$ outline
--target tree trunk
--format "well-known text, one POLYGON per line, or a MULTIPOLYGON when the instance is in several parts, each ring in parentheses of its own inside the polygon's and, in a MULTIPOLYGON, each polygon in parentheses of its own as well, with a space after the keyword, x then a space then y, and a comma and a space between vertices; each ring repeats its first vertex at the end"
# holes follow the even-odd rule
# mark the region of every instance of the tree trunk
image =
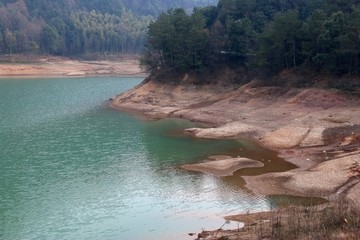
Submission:
POLYGON ((350 59, 349 70, 348 75, 351 76, 352 68, 353 54, 353 53, 352 51, 350 55, 350 59))
POLYGON ((293 41, 293 64, 295 70, 296 68, 296 49, 295 38, 293 41))
POLYGON ((355 56, 355 64, 354 62, 355 70, 355 74, 358 74, 359 72, 360 67, 359 62, 359 58, 360 52, 357 52, 355 56))
POLYGON ((287 69, 288 67, 288 62, 287 57, 286 46, 284 43, 284 51, 285 63, 287 69))

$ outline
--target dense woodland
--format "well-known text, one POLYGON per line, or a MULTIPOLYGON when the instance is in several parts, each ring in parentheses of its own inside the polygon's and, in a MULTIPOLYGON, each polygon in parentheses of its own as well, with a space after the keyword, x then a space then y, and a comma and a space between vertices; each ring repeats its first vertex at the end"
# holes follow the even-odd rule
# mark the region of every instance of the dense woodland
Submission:
POLYGON ((71 56, 92 53, 106 54, 111 53, 138 53, 143 49, 148 25, 161 13, 171 8, 182 7, 190 14, 194 6, 202 6, 217 3, 217 0, 0 0, 0 54, 25 53, 36 53, 71 56))
POLYGON ((149 27, 146 49, 141 62, 149 71, 154 72, 164 69, 170 69, 181 72, 191 71, 201 73, 213 68, 216 64, 225 63, 235 64, 249 70, 276 73, 286 68, 295 69, 306 69, 315 72, 324 72, 337 75, 347 75, 352 76, 360 74, 360 0, 220 0, 217 6, 198 8, 190 15, 182 9, 174 9, 160 15, 156 21, 151 23, 149 27))
POLYGON ((312 70, 316 72, 327 72, 332 74, 353 76, 360 74, 360 0, 219 0, 133 0, 0 0, 0 54, 27 53, 36 53, 71 56, 89 54, 143 53, 142 63, 151 73, 160 69, 169 69, 181 72, 193 71, 198 73, 205 72, 220 63, 231 63, 248 69, 276 73, 286 68, 312 70))

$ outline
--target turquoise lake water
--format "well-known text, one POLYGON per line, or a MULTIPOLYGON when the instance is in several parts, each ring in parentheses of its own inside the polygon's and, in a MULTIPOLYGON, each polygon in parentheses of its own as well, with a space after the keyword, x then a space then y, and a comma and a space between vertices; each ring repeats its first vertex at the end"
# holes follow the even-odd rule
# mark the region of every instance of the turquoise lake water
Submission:
POLYGON ((250 211, 266 210, 270 208, 271 202, 265 198, 253 194, 243 188, 241 178, 218 178, 202 174, 185 171, 179 168, 179 164, 196 162, 210 155, 229 153, 241 148, 245 155, 262 152, 253 144, 241 141, 229 140, 218 141, 212 140, 198 140, 176 134, 183 129, 195 125, 183 120, 170 119, 153 122, 141 120, 131 114, 111 109, 107 105, 106 100, 138 84, 142 78, 109 78, 39 79, 0 79, 0 239, 133 239, 188 239, 187 232, 199 232, 203 228, 219 228, 224 222, 222 216, 250 211))

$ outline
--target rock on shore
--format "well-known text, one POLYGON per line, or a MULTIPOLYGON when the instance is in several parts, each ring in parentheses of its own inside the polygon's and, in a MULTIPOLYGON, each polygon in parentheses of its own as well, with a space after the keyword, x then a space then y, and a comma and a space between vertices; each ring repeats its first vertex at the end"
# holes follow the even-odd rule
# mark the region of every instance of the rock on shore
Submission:
MULTIPOLYGON (((227 138, 242 137, 251 138, 268 148, 278 151, 286 159, 300 168, 283 173, 274 173, 245 178, 248 187, 263 194, 295 194, 308 196, 313 193, 325 197, 333 197, 338 195, 355 201, 360 208, 359 186, 360 178, 360 171, 354 171, 350 175, 348 169, 351 164, 355 164, 360 158, 360 102, 359 97, 337 90, 312 88, 306 89, 262 86, 256 81, 241 86, 216 84, 200 86, 185 82, 181 84, 162 84, 153 79, 149 78, 135 88, 118 96, 111 102, 111 106, 121 109, 141 112, 152 119, 171 117, 183 118, 208 124, 209 128, 198 128, 186 129, 187 133, 199 138, 227 138), (346 191, 338 193, 344 187, 346 191)), ((205 169, 209 166, 200 164, 192 167, 205 169)), ((230 163, 230 169, 236 165, 237 161, 230 163)), ((210 170, 204 171, 213 174, 210 170)))
POLYGON ((210 161, 202 163, 192 164, 185 164, 181 166, 181 168, 192 171, 197 171, 217 176, 228 176, 232 175, 235 171, 245 168, 262 167, 264 166, 264 164, 250 159, 244 158, 228 158, 226 159, 218 160, 214 161, 210 161))

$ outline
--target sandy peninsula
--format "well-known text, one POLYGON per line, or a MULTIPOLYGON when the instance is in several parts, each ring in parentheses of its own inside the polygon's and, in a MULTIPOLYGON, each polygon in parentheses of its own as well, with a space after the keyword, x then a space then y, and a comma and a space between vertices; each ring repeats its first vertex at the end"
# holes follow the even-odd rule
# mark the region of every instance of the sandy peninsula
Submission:
POLYGON ((71 59, 63 57, 48 56, 42 55, 4 55, 0 57, 0 77, 4 78, 15 77, 75 77, 98 76, 135 76, 144 77, 148 74, 144 73, 139 66, 139 58, 136 56, 128 56, 124 55, 118 56, 110 56, 104 59, 87 61, 88 60, 71 59))
POLYGON ((263 167, 264 164, 250 159, 244 158, 233 158, 230 156, 219 159, 215 159, 215 162, 211 157, 205 162, 193 164, 185 164, 180 167, 184 169, 191 171, 196 171, 205 173, 220 177, 223 176, 229 176, 238 170, 248 168, 263 167))
MULTIPOLYGON (((172 117, 182 118, 198 122, 207 123, 209 127, 186 129, 186 133, 198 138, 215 138, 213 139, 244 137, 254 139, 260 144, 270 149, 278 151, 281 157, 298 166, 295 170, 279 173, 270 173, 257 176, 248 176, 244 177, 247 187, 257 194, 266 195, 289 194, 287 195, 323 197, 330 200, 345 199, 354 203, 360 211, 360 99, 357 93, 315 87, 311 88, 290 88, 274 86, 265 86, 255 79, 244 85, 223 85, 219 83, 202 86, 190 83, 185 75, 181 84, 162 84, 154 79, 149 78, 133 89, 118 96, 110 103, 112 107, 125 110, 141 112, 153 119, 172 117)), ((219 165, 212 164, 185 166, 186 169, 201 171, 215 175, 224 175, 225 163, 221 161, 219 165)), ((241 164, 235 161, 229 161, 228 174, 231 175, 241 164)))

